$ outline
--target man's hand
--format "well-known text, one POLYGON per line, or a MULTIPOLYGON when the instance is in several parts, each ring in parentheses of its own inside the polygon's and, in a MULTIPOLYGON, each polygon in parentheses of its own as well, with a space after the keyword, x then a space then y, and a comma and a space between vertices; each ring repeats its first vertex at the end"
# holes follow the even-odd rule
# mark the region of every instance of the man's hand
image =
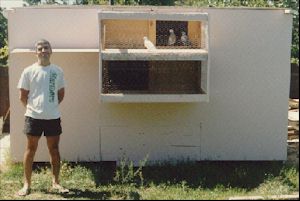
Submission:
POLYGON ((20 91, 20 97, 19 98, 24 106, 26 107, 27 105, 27 103, 29 91, 21 88, 20 91))
POLYGON ((65 90, 66 89, 62 88, 58 90, 58 102, 61 103, 64 97, 65 93, 65 90))

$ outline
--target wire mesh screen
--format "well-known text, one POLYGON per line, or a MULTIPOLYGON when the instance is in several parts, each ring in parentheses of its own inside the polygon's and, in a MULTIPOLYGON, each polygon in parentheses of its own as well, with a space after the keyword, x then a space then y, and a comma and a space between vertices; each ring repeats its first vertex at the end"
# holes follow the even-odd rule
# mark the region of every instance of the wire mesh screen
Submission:
POLYGON ((205 29, 205 26, 202 26, 200 21, 173 21, 151 20, 102 20, 102 39, 102 49, 145 49, 149 48, 146 43, 149 42, 157 49, 199 49, 205 47, 205 38, 201 35, 205 32, 201 29, 205 29))
POLYGON ((107 94, 123 93, 128 94, 197 94, 204 93, 201 89, 201 61, 103 61, 102 78, 103 81, 102 86, 102 93, 107 94))
POLYGON ((149 76, 149 62, 145 61, 104 61, 103 64, 102 76, 103 78, 103 93, 143 93, 148 90, 149 76))
POLYGON ((144 49, 143 37, 148 35, 148 23, 147 21, 139 20, 103 20, 102 27, 102 42, 104 46, 104 50, 105 48, 112 49, 144 49))
POLYGON ((170 46, 168 45, 177 46, 182 46, 184 45, 182 41, 178 39, 180 38, 179 37, 182 33, 183 32, 187 33, 188 30, 186 29, 188 28, 187 23, 186 21, 157 21, 156 24, 156 38, 157 46, 170 46), (174 36, 173 38, 172 40, 172 36, 174 36))

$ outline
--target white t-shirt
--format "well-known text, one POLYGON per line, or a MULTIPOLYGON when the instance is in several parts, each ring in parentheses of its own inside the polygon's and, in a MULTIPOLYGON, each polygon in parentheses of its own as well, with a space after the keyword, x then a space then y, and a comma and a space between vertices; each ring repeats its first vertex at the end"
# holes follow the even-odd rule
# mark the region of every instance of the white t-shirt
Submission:
POLYGON ((59 67, 53 64, 46 66, 41 66, 36 63, 26 68, 25 68, 22 74, 17 87, 20 89, 24 89, 29 91, 27 104, 25 116, 28 116, 37 119, 55 119, 60 118, 61 115, 58 106, 58 90, 64 87, 65 84, 64 79, 63 70, 59 67))

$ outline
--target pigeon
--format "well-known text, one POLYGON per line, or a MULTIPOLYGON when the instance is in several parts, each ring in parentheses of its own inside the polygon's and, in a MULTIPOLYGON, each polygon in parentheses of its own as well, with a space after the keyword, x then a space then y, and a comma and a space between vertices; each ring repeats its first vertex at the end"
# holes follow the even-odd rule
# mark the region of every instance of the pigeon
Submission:
POLYGON ((169 30, 170 34, 168 40, 168 45, 174 45, 176 42, 176 36, 173 29, 171 29, 169 30))
POLYGON ((156 48, 152 42, 145 36, 144 38, 143 36, 144 44, 144 45, 146 48, 151 50, 156 49, 156 48))
POLYGON ((182 31, 181 40, 181 44, 185 46, 191 45, 190 44, 190 42, 187 35, 186 36, 186 32, 182 31))

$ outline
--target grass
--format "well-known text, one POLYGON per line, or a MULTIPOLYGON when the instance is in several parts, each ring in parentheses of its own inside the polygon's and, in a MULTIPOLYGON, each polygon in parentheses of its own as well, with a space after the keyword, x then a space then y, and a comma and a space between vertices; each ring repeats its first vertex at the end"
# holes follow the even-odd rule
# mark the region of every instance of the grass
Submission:
MULTIPOLYGON (((112 164, 88 163, 74 163, 62 162, 61 171, 61 183, 66 187, 70 189, 70 193, 65 195, 58 194, 50 191, 51 180, 50 165, 35 163, 32 179, 32 193, 24 198, 29 199, 70 199, 79 200, 83 199, 88 200, 102 199, 109 200, 113 199, 154 200, 180 199, 185 200, 198 200, 227 199, 233 196, 243 196, 258 195, 263 196, 272 195, 291 194, 298 193, 299 189, 299 166, 276 161, 270 162, 213 162, 205 161, 201 162, 181 161, 174 163, 166 162, 153 164, 144 167, 143 164, 138 167, 134 167, 130 161, 123 160, 117 168, 112 164)), ((23 173, 23 169, 22 164, 11 164, 9 168, 6 172, 0 173, 0 199, 25 199, 14 196, 15 192, 22 187, 23 173)))

